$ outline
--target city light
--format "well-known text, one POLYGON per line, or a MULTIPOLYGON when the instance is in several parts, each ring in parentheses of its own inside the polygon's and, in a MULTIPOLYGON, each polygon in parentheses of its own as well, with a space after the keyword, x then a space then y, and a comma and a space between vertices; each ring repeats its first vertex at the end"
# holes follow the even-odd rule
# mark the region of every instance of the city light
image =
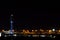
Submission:
POLYGON ((59 31, 60 33, 60 30, 59 31))
POLYGON ((45 30, 41 29, 39 30, 42 32, 45 30))
POLYGON ((17 36, 15 33, 13 36, 17 36))
POLYGON ((52 31, 55 31, 55 29, 52 29, 52 31))
POLYGON ((48 30, 49 32, 50 35, 52 32, 52 30, 48 30))
POLYGON ((39 35, 32 35, 32 37, 39 37, 39 35))
POLYGON ((46 37, 46 35, 39 35, 42 37, 46 37))
POLYGON ((7 37, 7 35, 4 35, 4 37, 7 37))
POLYGON ((24 32, 25 32, 24 28, 23 31, 24 32))
POLYGON ((0 38, 1 36, 1 31, 0 33, 0 38))
POLYGON ((33 29, 32 32, 34 31, 33 29))
POLYGON ((36 33, 38 30, 35 30, 36 33))
POLYGON ((1 31, 4 32, 4 30, 1 31))
POLYGON ((53 30, 49 30, 49 33, 53 32, 51 31, 53 30))

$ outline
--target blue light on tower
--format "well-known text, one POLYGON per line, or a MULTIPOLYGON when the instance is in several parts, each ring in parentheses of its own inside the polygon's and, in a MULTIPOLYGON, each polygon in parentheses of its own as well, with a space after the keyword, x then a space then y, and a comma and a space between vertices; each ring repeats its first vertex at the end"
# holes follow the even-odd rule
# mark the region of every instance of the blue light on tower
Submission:
POLYGON ((14 34, 13 33, 12 29, 13 31, 13 21, 12 16, 13 18, 13 14, 11 14, 10 21, 10 34, 14 34))

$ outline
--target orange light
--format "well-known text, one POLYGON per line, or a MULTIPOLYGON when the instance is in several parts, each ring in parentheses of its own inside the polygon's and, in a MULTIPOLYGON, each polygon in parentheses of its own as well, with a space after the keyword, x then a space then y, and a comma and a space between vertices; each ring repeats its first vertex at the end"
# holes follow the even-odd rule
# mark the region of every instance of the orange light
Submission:
POLYGON ((43 32, 45 30, 41 29, 39 30, 43 32))
POLYGON ((23 31, 24 32, 25 32, 24 28, 23 31))
POLYGON ((35 30, 36 33, 38 30, 35 30))
POLYGON ((53 31, 51 30, 49 30, 49 33, 53 31))
POLYGON ((60 33, 60 30, 59 31, 60 33))
POLYGON ((29 33, 29 30, 26 31, 29 33))
POLYGON ((52 30, 49 30, 48 33, 51 34, 52 32, 52 30))
POLYGON ((1 31, 4 32, 4 30, 1 31))

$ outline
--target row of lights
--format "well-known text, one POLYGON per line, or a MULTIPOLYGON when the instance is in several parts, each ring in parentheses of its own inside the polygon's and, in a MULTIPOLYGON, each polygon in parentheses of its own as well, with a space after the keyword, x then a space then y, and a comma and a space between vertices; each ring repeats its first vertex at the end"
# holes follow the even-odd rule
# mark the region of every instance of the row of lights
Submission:
MULTIPOLYGON (((26 35, 29 37, 47 37, 56 38, 55 34, 54 36, 52 35, 26 35)), ((26 37, 25 34, 24 36, 26 37)))
MULTIPOLYGON (((53 29, 51 30, 47 30, 50 34, 52 31, 55 32, 57 30, 53 29)), ((31 31, 23 29, 22 31, 24 32, 28 32, 29 33, 31 31)), ((37 32, 39 30, 30 30, 33 32, 37 32)), ((41 29, 40 30, 41 32, 45 32, 45 30, 41 29)), ((60 30, 57 31, 60 33, 60 30)), ((1 31, 4 32, 4 30, 1 31)), ((13 29, 12 31, 14 31, 13 29)), ((9 30, 8 29, 8 31, 9 31, 9 30)))
MULTIPOLYGON (((30 31, 28 30, 22 29, 24 30, 22 31, 30 31)), ((40 31, 45 31, 42 29, 40 29, 40 31)), ((55 31, 55 29, 52 29, 52 31, 55 31)), ((39 31, 37 30, 31 30, 34 31, 39 31)), ((4 30, 1 31, 4 32, 4 30)), ((10 31, 9 29, 8 31, 10 31)), ((13 29, 12 31, 14 31, 13 29)), ((59 32, 60 32, 60 31, 59 30, 59 32)))
MULTIPOLYGON (((28 30, 23 29, 23 33, 25 31, 30 31, 28 30)), ((33 33, 33 31, 37 32, 39 30, 32 30, 33 33)), ((40 31, 45 31, 42 29, 40 29, 40 31)), ((52 31, 55 31, 55 29, 52 29, 52 31)), ((50 29, 49 31, 51 31, 50 29)))
MULTIPOLYGON (((56 29, 48 30, 46 30, 40 29, 41 33, 45 34, 46 33, 50 34, 53 33, 57 32, 57 34, 60 34, 60 30, 55 31, 57 30, 56 29)), ((34 32, 32 33, 38 32, 39 34, 39 30, 31 30, 31 32, 28 30, 23 30, 24 33, 29 33, 34 32)))

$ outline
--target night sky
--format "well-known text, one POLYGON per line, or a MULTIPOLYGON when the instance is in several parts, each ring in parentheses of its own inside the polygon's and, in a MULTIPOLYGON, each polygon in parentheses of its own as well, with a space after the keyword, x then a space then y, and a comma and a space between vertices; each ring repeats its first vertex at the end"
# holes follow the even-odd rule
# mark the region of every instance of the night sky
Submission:
POLYGON ((13 20, 14 20, 14 24, 12 25, 14 25, 14 29, 18 29, 17 30, 25 28, 26 29, 37 29, 44 28, 42 29, 55 28, 59 28, 60 26, 59 27, 60 23, 60 19, 59 10, 56 10, 59 8, 1 8, 0 11, 0 29, 9 29, 10 25, 9 21, 10 23, 10 14, 13 14, 14 15, 13 20))

